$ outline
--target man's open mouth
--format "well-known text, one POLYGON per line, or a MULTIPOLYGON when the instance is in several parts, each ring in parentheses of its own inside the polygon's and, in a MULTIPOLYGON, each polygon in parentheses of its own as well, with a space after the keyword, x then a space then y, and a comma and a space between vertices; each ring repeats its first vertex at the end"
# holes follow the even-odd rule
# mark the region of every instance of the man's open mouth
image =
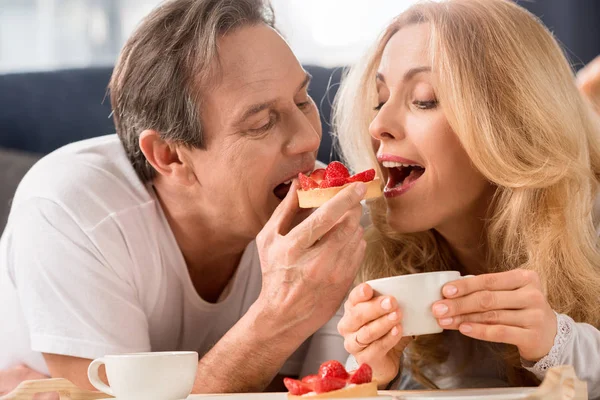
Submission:
POLYGON ((385 188, 385 192, 390 194, 397 195, 403 193, 407 190, 425 173, 425 169, 423 166, 416 164, 407 164, 389 161, 383 161, 382 165, 388 169, 388 180, 385 188))
POLYGON ((292 182, 291 178, 290 180, 284 182, 276 186, 273 192, 278 199, 283 200, 286 196, 290 189, 292 182))

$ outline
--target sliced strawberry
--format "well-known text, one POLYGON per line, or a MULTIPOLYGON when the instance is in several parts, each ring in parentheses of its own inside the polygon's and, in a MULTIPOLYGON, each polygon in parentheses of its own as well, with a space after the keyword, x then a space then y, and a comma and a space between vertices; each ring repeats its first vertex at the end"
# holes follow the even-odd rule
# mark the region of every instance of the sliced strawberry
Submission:
POLYGON ((330 180, 336 178, 340 178, 347 179, 350 175, 347 168, 340 162, 334 161, 327 166, 325 175, 325 179, 330 180))
POLYGON ((302 382, 307 384, 311 386, 312 387, 314 387, 314 382, 315 384, 316 380, 322 379, 317 375, 316 375, 312 374, 314 375, 309 375, 302 378, 302 382))
POLYGON ((375 177, 375 170, 373 169, 369 169, 349 177, 347 180, 349 182, 368 182, 372 181, 375 177))
POLYGON ((326 173, 325 169, 317 169, 311 173, 310 176, 315 182, 319 183, 323 180, 325 179, 325 173, 326 173))
POLYGON ((354 384, 361 384, 368 383, 372 381, 372 368, 367 364, 361 364, 357 370, 352 373, 348 382, 354 384))
POLYGON ((318 374, 321 378, 331 377, 345 380, 348 379, 349 375, 345 368, 338 360, 333 360, 322 363, 319 369, 318 374))
POLYGON ((299 173, 298 177, 302 190, 307 190, 314 189, 319 187, 318 183, 314 181, 311 177, 307 176, 302 173, 299 173))
POLYGON ((345 178, 333 178, 331 179, 326 179, 320 182, 319 187, 320 188, 340 187, 346 184, 347 182, 345 178))
POLYGON ((284 384, 288 390, 289 390, 290 394, 299 396, 313 391, 312 387, 308 384, 298 380, 286 377, 284 380, 284 384))
POLYGON ((330 377, 326 377, 316 381, 314 385, 314 391, 319 394, 320 393, 325 393, 344 388, 346 385, 346 381, 342 379, 330 377))

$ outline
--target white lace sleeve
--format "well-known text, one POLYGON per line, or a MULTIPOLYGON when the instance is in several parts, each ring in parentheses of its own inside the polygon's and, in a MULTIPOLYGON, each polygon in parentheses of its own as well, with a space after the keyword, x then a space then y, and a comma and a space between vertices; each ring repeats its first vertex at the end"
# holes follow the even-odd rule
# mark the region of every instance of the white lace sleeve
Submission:
POLYGON ((586 381, 588 385, 589 399, 600 399, 600 331, 591 325, 583 323, 577 323, 567 315, 557 313, 557 332, 552 349, 546 356, 534 364, 522 359, 522 366, 534 374, 542 381, 548 369, 560 365, 572 365, 579 379, 586 381))
POLYGON ((557 314, 557 333, 555 337, 553 346, 548 354, 537 362, 533 363, 522 359, 522 363, 525 368, 536 375, 539 379, 543 379, 548 369, 552 367, 561 365, 561 357, 567 343, 572 338, 574 321, 569 317, 563 314, 557 314))

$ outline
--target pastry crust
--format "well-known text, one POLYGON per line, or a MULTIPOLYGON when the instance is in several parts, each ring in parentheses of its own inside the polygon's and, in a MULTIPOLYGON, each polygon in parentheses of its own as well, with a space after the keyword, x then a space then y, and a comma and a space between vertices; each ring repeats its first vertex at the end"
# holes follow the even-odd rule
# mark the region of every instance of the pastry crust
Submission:
POLYGON ((288 399, 304 400, 309 399, 320 399, 343 398, 378 397, 377 388, 377 381, 372 381, 372 382, 349 387, 325 393, 310 395, 299 396, 288 394, 288 399))
MULTIPOLYGON (((297 191, 299 202, 299 206, 302 208, 315 208, 320 206, 333 197, 344 188, 350 184, 350 183, 343 186, 321 189, 299 190, 297 191)), ((367 191, 363 199, 369 199, 378 197, 382 195, 381 184, 380 179, 376 178, 374 180, 365 183, 367 187, 367 191)))

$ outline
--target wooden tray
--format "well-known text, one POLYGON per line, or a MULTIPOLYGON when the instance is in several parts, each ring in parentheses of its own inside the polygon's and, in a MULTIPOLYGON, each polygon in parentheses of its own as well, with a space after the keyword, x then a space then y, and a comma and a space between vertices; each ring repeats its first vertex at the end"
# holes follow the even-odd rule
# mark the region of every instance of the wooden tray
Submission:
MULTIPOLYGON (((379 391, 380 399, 406 400, 415 399, 472 400, 476 399, 505 400, 521 399, 532 400, 588 400, 587 384, 577 378, 572 366, 561 366, 550 369, 541 385, 536 388, 466 389, 462 390, 434 391, 379 391)), ((66 379, 44 379, 46 380, 24 381, 17 388, 7 395, 0 397, 0 400, 31 400, 36 393, 58 392, 60 400, 87 400, 106 399, 110 396, 103 393, 84 390, 78 388, 66 379)), ((258 400, 287 400, 287 393, 261 393, 251 394, 246 393, 242 394, 192 395, 186 400, 227 400, 231 399, 258 400)))

